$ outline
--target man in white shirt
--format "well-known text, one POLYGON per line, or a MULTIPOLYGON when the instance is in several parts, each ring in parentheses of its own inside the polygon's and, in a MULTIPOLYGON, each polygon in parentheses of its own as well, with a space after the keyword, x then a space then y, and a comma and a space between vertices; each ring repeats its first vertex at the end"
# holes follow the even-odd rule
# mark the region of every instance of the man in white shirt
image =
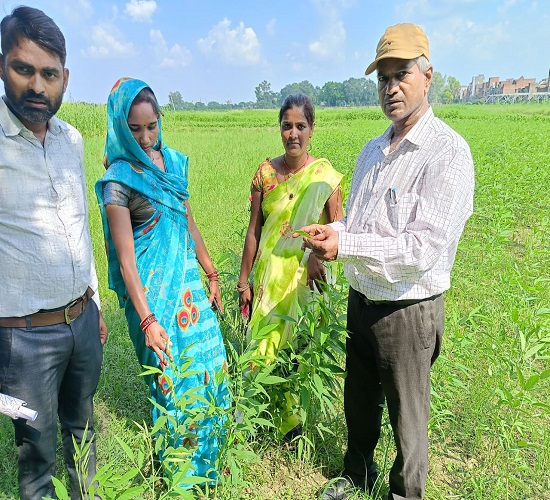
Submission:
MULTIPOLYGON (((57 430, 57 416, 60 420, 64 455, 69 472, 71 498, 79 498, 81 489, 73 458, 73 436, 77 442, 93 440, 93 397, 98 383, 107 328, 100 312, 88 219, 87 193, 85 183, 82 138, 76 129, 55 117, 67 86, 69 73, 65 65, 65 38, 53 20, 37 9, 20 6, 1 21, 0 76, 4 82, 5 94, 0 100, 0 261, 0 392, 22 399, 39 414, 35 421, 14 420, 15 440, 18 447, 19 491, 21 500, 55 496, 51 476, 55 474, 57 430)), ((96 471, 95 444, 91 443, 87 471, 89 483, 96 471)))
POLYGON ((356 487, 372 490, 378 475, 373 459, 381 428, 382 404, 386 401, 397 450, 397 455, 389 475, 389 499, 422 499, 424 494, 428 464, 428 444, 427 429, 430 405, 430 369, 439 354, 444 325, 443 292, 450 287, 450 273, 463 228, 473 209, 474 171, 470 150, 463 138, 434 116, 427 98, 433 71, 429 61, 429 42, 422 28, 412 24, 398 24, 387 29, 378 44, 376 57, 364 73, 377 71, 379 99, 383 112, 393 122, 385 133, 369 141, 358 156, 345 219, 327 226, 315 225, 301 228, 312 236, 303 242, 319 259, 342 261, 351 288, 348 303, 347 375, 344 394, 344 406, 348 431, 348 442, 342 478, 326 487, 319 497, 326 500, 346 499, 356 487))

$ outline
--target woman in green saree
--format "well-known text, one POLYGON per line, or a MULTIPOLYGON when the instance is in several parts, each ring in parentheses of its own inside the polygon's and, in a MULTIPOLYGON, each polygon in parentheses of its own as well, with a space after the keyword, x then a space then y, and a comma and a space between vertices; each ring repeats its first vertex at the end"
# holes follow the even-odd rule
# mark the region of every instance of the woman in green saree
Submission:
MULTIPOLYGON (((246 235, 237 290, 240 294, 239 301, 243 316, 249 317, 248 336, 252 348, 268 362, 275 359, 279 350, 292 342, 293 324, 280 316, 288 316, 298 319, 298 313, 308 302, 317 283, 326 282, 326 269, 310 252, 303 252, 301 238, 291 237, 295 230, 313 222, 338 220, 342 215, 342 190, 343 175, 336 171, 327 159, 316 159, 307 150, 314 131, 314 108, 309 98, 301 94, 293 94, 286 98, 279 112, 279 122, 284 154, 261 163, 252 180, 250 221, 246 235), (253 338, 265 325, 276 325, 266 338, 253 338), (255 267, 253 284, 248 281, 254 263, 255 267)), ((297 434, 300 424, 300 418, 292 408, 295 399, 288 393, 283 408, 278 408, 280 424, 279 429, 280 435, 289 438, 297 434)))

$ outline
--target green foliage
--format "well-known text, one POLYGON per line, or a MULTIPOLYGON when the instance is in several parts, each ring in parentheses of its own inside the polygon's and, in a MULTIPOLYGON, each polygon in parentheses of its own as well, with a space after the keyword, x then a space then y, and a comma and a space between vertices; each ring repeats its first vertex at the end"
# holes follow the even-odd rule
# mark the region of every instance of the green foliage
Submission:
POLYGON ((436 71, 433 74, 432 80, 428 95, 430 103, 435 104, 449 104, 455 102, 459 102, 461 91, 461 84, 454 76, 444 76, 440 73, 436 71))
MULTIPOLYGON (((334 286, 326 287, 325 293, 317 295, 300 314, 298 320, 288 317, 283 318, 294 325, 293 343, 278 352, 274 361, 255 353, 254 349, 245 352, 237 361, 237 365, 244 374, 245 386, 241 392, 242 398, 235 403, 244 416, 254 420, 256 431, 264 435, 271 435, 273 440, 279 439, 278 431, 283 419, 281 408, 287 400, 293 401, 292 412, 301 416, 302 435, 296 438, 293 444, 297 449, 298 456, 311 458, 315 448, 315 438, 322 439, 327 435, 332 435, 332 430, 327 427, 327 421, 337 417, 336 403, 341 397, 341 380, 345 374, 341 366, 345 356, 345 321, 346 283, 339 265, 339 278, 334 286)), ((250 332, 256 342, 268 336, 275 325, 266 325, 259 331, 250 332)))
POLYGON ((306 95, 310 97, 315 104, 316 102, 316 96, 319 90, 313 86, 310 82, 306 80, 299 83, 295 83, 289 84, 282 88, 279 94, 279 106, 282 104, 286 97, 292 94, 299 93, 306 95))
MULTIPOLYGON (((93 498, 95 492, 106 500, 132 498, 195 498, 195 494, 215 494, 239 491, 248 485, 242 466, 259 460, 257 441, 264 441, 263 446, 276 444, 280 438, 275 431, 278 425, 277 402, 289 391, 301 395, 296 409, 300 411, 304 432, 296 441, 297 455, 303 459, 312 457, 315 447, 315 437, 322 440, 325 434, 334 434, 324 423, 323 417, 336 414, 335 403, 340 397, 343 371, 339 365, 343 361, 345 329, 342 324, 345 296, 341 279, 338 286, 317 297, 297 322, 289 318, 295 325, 296 347, 281 352, 275 361, 268 363, 251 349, 240 353, 229 344, 232 372, 230 380, 223 370, 217 375, 216 383, 233 381, 231 389, 233 406, 226 408, 219 407, 198 394, 199 387, 189 390, 179 399, 173 392, 176 410, 172 414, 151 400, 151 403, 162 413, 151 430, 146 423, 134 425, 139 437, 137 447, 131 446, 115 435, 118 445, 125 455, 130 467, 122 470, 109 463, 102 466, 92 479, 86 476, 90 442, 78 446, 75 441, 75 460, 81 483, 81 491, 84 498, 93 498), (219 423, 214 429, 222 443, 217 463, 213 465, 213 470, 227 470, 228 474, 221 474, 217 482, 194 475, 191 462, 197 428, 204 419, 216 419, 219 423), (163 449, 162 465, 156 458, 163 449), (194 492, 188 488, 198 486, 194 492), (250 369, 259 365, 262 369, 250 369)), ((184 378, 197 374, 191 368, 193 360, 183 354, 179 361, 171 364, 177 377, 184 378)), ((57 498, 68 499, 68 493, 62 481, 54 477, 57 498)), ((160 368, 145 366, 141 376, 161 374, 160 368)), ((259 338, 273 329, 271 325, 263 328, 259 338)))
POLYGON ((433 104, 438 104, 442 102, 442 95, 445 89, 445 77, 439 72, 435 71, 433 74, 428 95, 429 102, 433 104))
POLYGON ((64 102, 56 115, 61 119, 69 123, 79 130, 83 137, 93 137, 98 136, 105 137, 107 122, 106 104, 90 104, 86 103, 64 102))
MULTIPOLYGON (((471 147, 476 171, 475 209, 458 249, 450 290, 446 294, 446 328, 442 354, 432 370, 432 409, 430 423, 430 466, 426 496, 432 499, 546 498, 550 490, 549 317, 550 207, 546 190, 550 183, 550 106, 544 104, 480 106, 458 105, 436 107, 435 113, 464 136, 471 147)), ((269 366, 259 379, 240 376, 249 365, 235 287, 248 215, 250 178, 263 158, 282 153, 275 109, 222 112, 165 112, 163 133, 168 144, 190 155, 190 206, 220 275, 226 317, 221 323, 228 352, 233 400, 245 417, 238 422, 232 408, 227 415, 227 441, 219 462, 224 472, 217 484, 192 491, 198 498, 310 499, 325 480, 341 473, 346 434, 341 397, 330 396, 331 386, 323 378, 327 372, 315 365, 322 340, 320 333, 309 350, 296 348, 280 356, 281 366, 269 366), (310 370, 321 378, 311 377, 300 396, 308 429, 301 449, 292 454, 280 449, 270 408, 269 392, 281 390, 284 383, 262 384, 262 377, 282 377, 299 386, 310 370), (307 368, 304 372, 287 370, 297 358, 307 368), (322 411, 323 393, 335 407, 322 411)), ((90 205, 90 222, 103 308, 111 335, 105 347, 103 372, 95 399, 95 423, 99 472, 118 475, 118 481, 134 469, 142 471, 112 488, 112 494, 122 496, 158 477, 155 496, 169 492, 161 468, 155 460, 146 387, 137 376, 140 371, 116 297, 107 290, 105 252, 93 185, 103 172, 102 160, 106 119, 97 110, 85 105, 68 120, 78 125, 85 138, 85 157, 90 205)), ((337 109, 317 109, 312 155, 328 158, 347 178, 348 191, 357 155, 368 139, 383 132, 389 124, 379 109, 337 109)), ((7 417, 0 419, 0 497, 17 498, 17 455, 11 423, 7 417)), ((377 499, 387 494, 386 478, 395 452, 386 416, 380 446, 375 457, 382 472, 377 499)), ((315 313, 305 311, 295 328, 308 332, 315 313)), ((339 305, 315 333, 339 317, 339 305)), ((345 301, 345 283, 339 278, 341 300, 345 301)), ((59 459, 57 476, 63 485, 65 480, 59 459)), ((344 368, 341 356, 335 353, 335 367, 344 368)), ((153 498, 150 489, 134 498, 153 498)), ((341 380, 335 368, 333 383, 338 387, 341 380)), ((72 102, 61 108, 68 112, 72 102)))
POLYGON ((255 89, 256 101, 256 107, 261 108, 272 108, 276 107, 279 97, 277 93, 271 90, 271 84, 264 79, 255 89))

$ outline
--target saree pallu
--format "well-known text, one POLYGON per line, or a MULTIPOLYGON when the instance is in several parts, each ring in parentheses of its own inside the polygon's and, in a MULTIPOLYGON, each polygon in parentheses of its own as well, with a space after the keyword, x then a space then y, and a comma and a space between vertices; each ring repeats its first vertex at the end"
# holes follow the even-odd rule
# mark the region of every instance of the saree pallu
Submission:
MULTIPOLYGON (((307 284, 307 262, 309 254, 302 250, 302 238, 292 238, 293 232, 306 225, 327 222, 324 217, 324 208, 327 201, 343 180, 343 175, 336 171, 327 159, 318 159, 263 195, 262 208, 264 220, 255 266, 253 287, 254 293, 251 317, 248 330, 251 347, 268 362, 276 357, 278 350, 284 348, 292 339, 294 324, 280 317, 282 315, 298 319, 299 312, 311 299, 312 293, 307 284), (260 331, 265 325, 277 325, 269 334, 267 338, 255 339, 253 334, 260 331)), ((282 409, 282 424, 278 430, 284 435, 300 423, 299 418, 290 408, 294 405, 293 396, 287 395, 282 409)))
MULTIPOLYGON (((127 294, 111 235, 103 201, 103 187, 106 182, 115 181, 137 191, 154 206, 156 212, 149 220, 133 229, 137 267, 146 298, 151 310, 169 335, 174 364, 179 365, 189 359, 193 359, 189 369, 191 374, 184 377, 178 377, 172 366, 166 367, 160 376, 145 376, 151 398, 182 424, 187 418, 176 402, 191 389, 200 388, 195 392, 219 407, 227 408, 229 404, 228 390, 223 377, 218 376, 222 370, 227 371, 225 350, 218 322, 207 298, 200 277, 193 242, 188 230, 187 215, 184 202, 187 198, 187 157, 173 150, 162 148, 167 172, 155 171, 141 165, 120 161, 114 162, 95 186, 101 212, 107 252, 109 287, 117 293, 120 305, 124 307, 130 336, 141 365, 159 366, 159 359, 145 344, 145 336, 140 327, 140 319, 127 294)), ((188 428, 196 437, 178 437, 174 434, 171 446, 197 446, 192 458, 193 474, 216 479, 215 463, 224 426, 221 418, 209 417, 201 421, 190 424, 188 428)), ((164 413, 153 404, 152 412, 153 424, 164 413)), ((193 408, 204 404, 196 401, 186 407, 193 408)), ((162 461, 163 455, 162 449, 159 455, 162 461)))

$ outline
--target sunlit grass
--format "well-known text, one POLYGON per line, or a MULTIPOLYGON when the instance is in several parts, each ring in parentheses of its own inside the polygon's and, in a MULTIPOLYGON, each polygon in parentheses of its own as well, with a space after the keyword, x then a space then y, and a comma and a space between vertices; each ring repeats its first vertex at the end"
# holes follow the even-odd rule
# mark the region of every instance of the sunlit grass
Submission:
MULTIPOLYGON (((446 294, 446 330, 442 355, 434 367, 429 477, 426 497, 431 500, 453 498, 485 499, 549 498, 550 454, 549 362, 550 344, 550 204, 547 192, 550 183, 550 106, 521 105, 513 106, 448 106, 435 108, 435 112, 465 137, 472 149, 476 171, 475 213, 468 223, 458 251, 451 290, 446 294)), ((248 200, 251 177, 262 159, 282 153, 275 111, 242 111, 222 113, 164 113, 164 141, 189 156, 191 205, 198 224, 224 282, 227 317, 237 317, 234 287, 244 233, 248 220, 248 200), (233 251, 233 259, 224 260, 227 251, 233 251)), ((77 126, 85 136, 87 181, 89 191, 91 228, 101 288, 104 311, 111 332, 96 400, 99 464, 113 462, 122 470, 129 466, 114 439, 115 434, 131 445, 136 434, 132 421, 149 421, 149 407, 145 385, 137 376, 139 368, 113 293, 107 290, 103 238, 93 186, 104 170, 102 164, 105 129, 105 107, 71 104, 63 105, 62 115, 77 126)), ((261 462, 245 466, 252 485, 239 492, 240 498, 311 498, 324 479, 340 473, 345 442, 345 423, 341 414, 331 425, 337 435, 318 444, 315 456, 304 463, 272 446, 260 452, 261 462)), ((388 124, 378 109, 318 110, 312 154, 326 157, 347 177, 348 189, 357 154, 368 139, 383 132, 388 124)), ((0 423, 0 497, 16 497, 16 455, 10 422, 5 416, 0 423)), ((387 473, 394 451, 387 425, 376 459, 387 473)), ((227 338, 237 342, 241 333, 228 323, 222 325, 227 338)), ((231 498, 231 492, 218 492, 218 498, 231 498)))

